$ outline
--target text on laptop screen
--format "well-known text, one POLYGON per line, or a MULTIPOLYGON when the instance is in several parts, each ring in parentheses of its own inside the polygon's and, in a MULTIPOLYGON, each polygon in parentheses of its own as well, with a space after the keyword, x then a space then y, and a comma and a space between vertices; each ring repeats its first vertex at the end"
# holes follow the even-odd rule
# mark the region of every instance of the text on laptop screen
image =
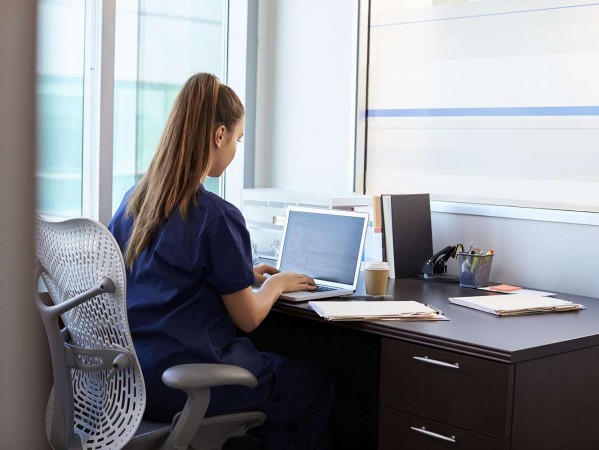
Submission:
POLYGON ((351 285, 354 281, 357 260, 360 256, 360 247, 364 220, 358 217, 312 213, 301 211, 290 211, 284 241, 279 269, 283 271, 290 271, 307 274, 313 278, 351 285))

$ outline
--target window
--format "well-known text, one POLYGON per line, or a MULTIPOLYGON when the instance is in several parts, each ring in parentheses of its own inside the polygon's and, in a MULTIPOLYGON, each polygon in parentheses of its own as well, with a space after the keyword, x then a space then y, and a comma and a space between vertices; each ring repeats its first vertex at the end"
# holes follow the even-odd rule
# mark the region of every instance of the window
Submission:
POLYGON ((599 63, 598 5, 593 3, 542 0, 513 2, 429 0, 400 1, 372 0, 368 84, 368 150, 366 166, 366 187, 369 192, 430 192, 432 199, 493 205, 599 212, 599 151, 596 144, 599 138, 599 63))
MULTIPOLYGON (((113 211, 118 207, 126 190, 139 180, 151 161, 172 105, 183 83, 193 74, 200 71, 214 73, 224 82, 226 41, 225 0, 206 0, 202 1, 180 0, 166 2, 145 0, 118 0, 116 13, 115 60, 114 140, 113 163, 113 211)), ((206 188, 217 193, 222 193, 220 179, 207 179, 206 188)))
MULTIPOLYGON (((144 173, 152 157, 174 100, 180 88, 191 74, 201 71, 211 72, 226 82, 227 12, 228 1, 224 0, 177 0, 166 2, 155 0, 124 0, 96 3, 79 0, 39 0, 38 66, 38 209, 41 213, 65 217, 88 215, 92 205, 103 203, 95 197, 107 197, 113 211, 117 208, 124 194, 144 173), (94 79, 94 67, 106 54, 114 65, 114 85, 113 122, 100 123, 93 103, 107 95, 101 83, 94 79), (104 155, 112 150, 112 172, 94 159, 92 148, 102 133, 101 127, 113 127, 113 149, 104 147, 98 150, 104 155), (107 182, 111 187, 112 196, 88 184, 107 182), (97 27, 102 19, 114 26, 114 49, 110 33, 111 27, 97 27), (102 46, 110 46, 110 52, 102 52, 102 46)), ((206 188, 222 195, 221 179, 208 179, 206 188)))
POLYGON ((43 213, 69 217, 82 215, 82 163, 84 75, 84 39, 85 8, 84 0, 41 0, 39 3, 38 24, 37 98, 38 102, 38 165, 36 174, 38 189, 38 210, 43 213))

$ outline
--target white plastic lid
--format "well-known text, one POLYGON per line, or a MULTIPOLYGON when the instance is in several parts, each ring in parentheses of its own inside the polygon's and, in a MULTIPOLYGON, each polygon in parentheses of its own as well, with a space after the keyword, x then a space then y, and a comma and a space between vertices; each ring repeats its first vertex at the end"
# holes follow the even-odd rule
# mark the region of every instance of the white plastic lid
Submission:
POLYGON ((387 262, 373 261, 366 261, 364 265, 364 269, 377 270, 387 270, 389 269, 389 265, 387 262))

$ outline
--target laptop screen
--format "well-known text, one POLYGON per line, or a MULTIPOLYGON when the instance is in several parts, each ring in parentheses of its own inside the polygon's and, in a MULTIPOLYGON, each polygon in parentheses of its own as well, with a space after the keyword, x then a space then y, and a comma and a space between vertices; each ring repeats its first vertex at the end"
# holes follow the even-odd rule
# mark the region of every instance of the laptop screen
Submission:
POLYGON ((353 285, 358 272, 367 220, 367 215, 357 213, 326 210, 309 210, 291 207, 288 212, 279 265, 280 270, 304 273, 315 279, 329 281, 349 285, 353 285))

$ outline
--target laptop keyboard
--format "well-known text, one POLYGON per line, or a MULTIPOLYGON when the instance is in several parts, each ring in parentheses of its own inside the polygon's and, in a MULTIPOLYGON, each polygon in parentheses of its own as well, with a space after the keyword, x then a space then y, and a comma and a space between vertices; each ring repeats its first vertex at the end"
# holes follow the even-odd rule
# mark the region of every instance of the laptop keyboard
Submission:
POLYGON ((338 290, 340 288, 334 287, 321 285, 317 285, 317 289, 314 291, 311 292, 322 292, 338 290))

